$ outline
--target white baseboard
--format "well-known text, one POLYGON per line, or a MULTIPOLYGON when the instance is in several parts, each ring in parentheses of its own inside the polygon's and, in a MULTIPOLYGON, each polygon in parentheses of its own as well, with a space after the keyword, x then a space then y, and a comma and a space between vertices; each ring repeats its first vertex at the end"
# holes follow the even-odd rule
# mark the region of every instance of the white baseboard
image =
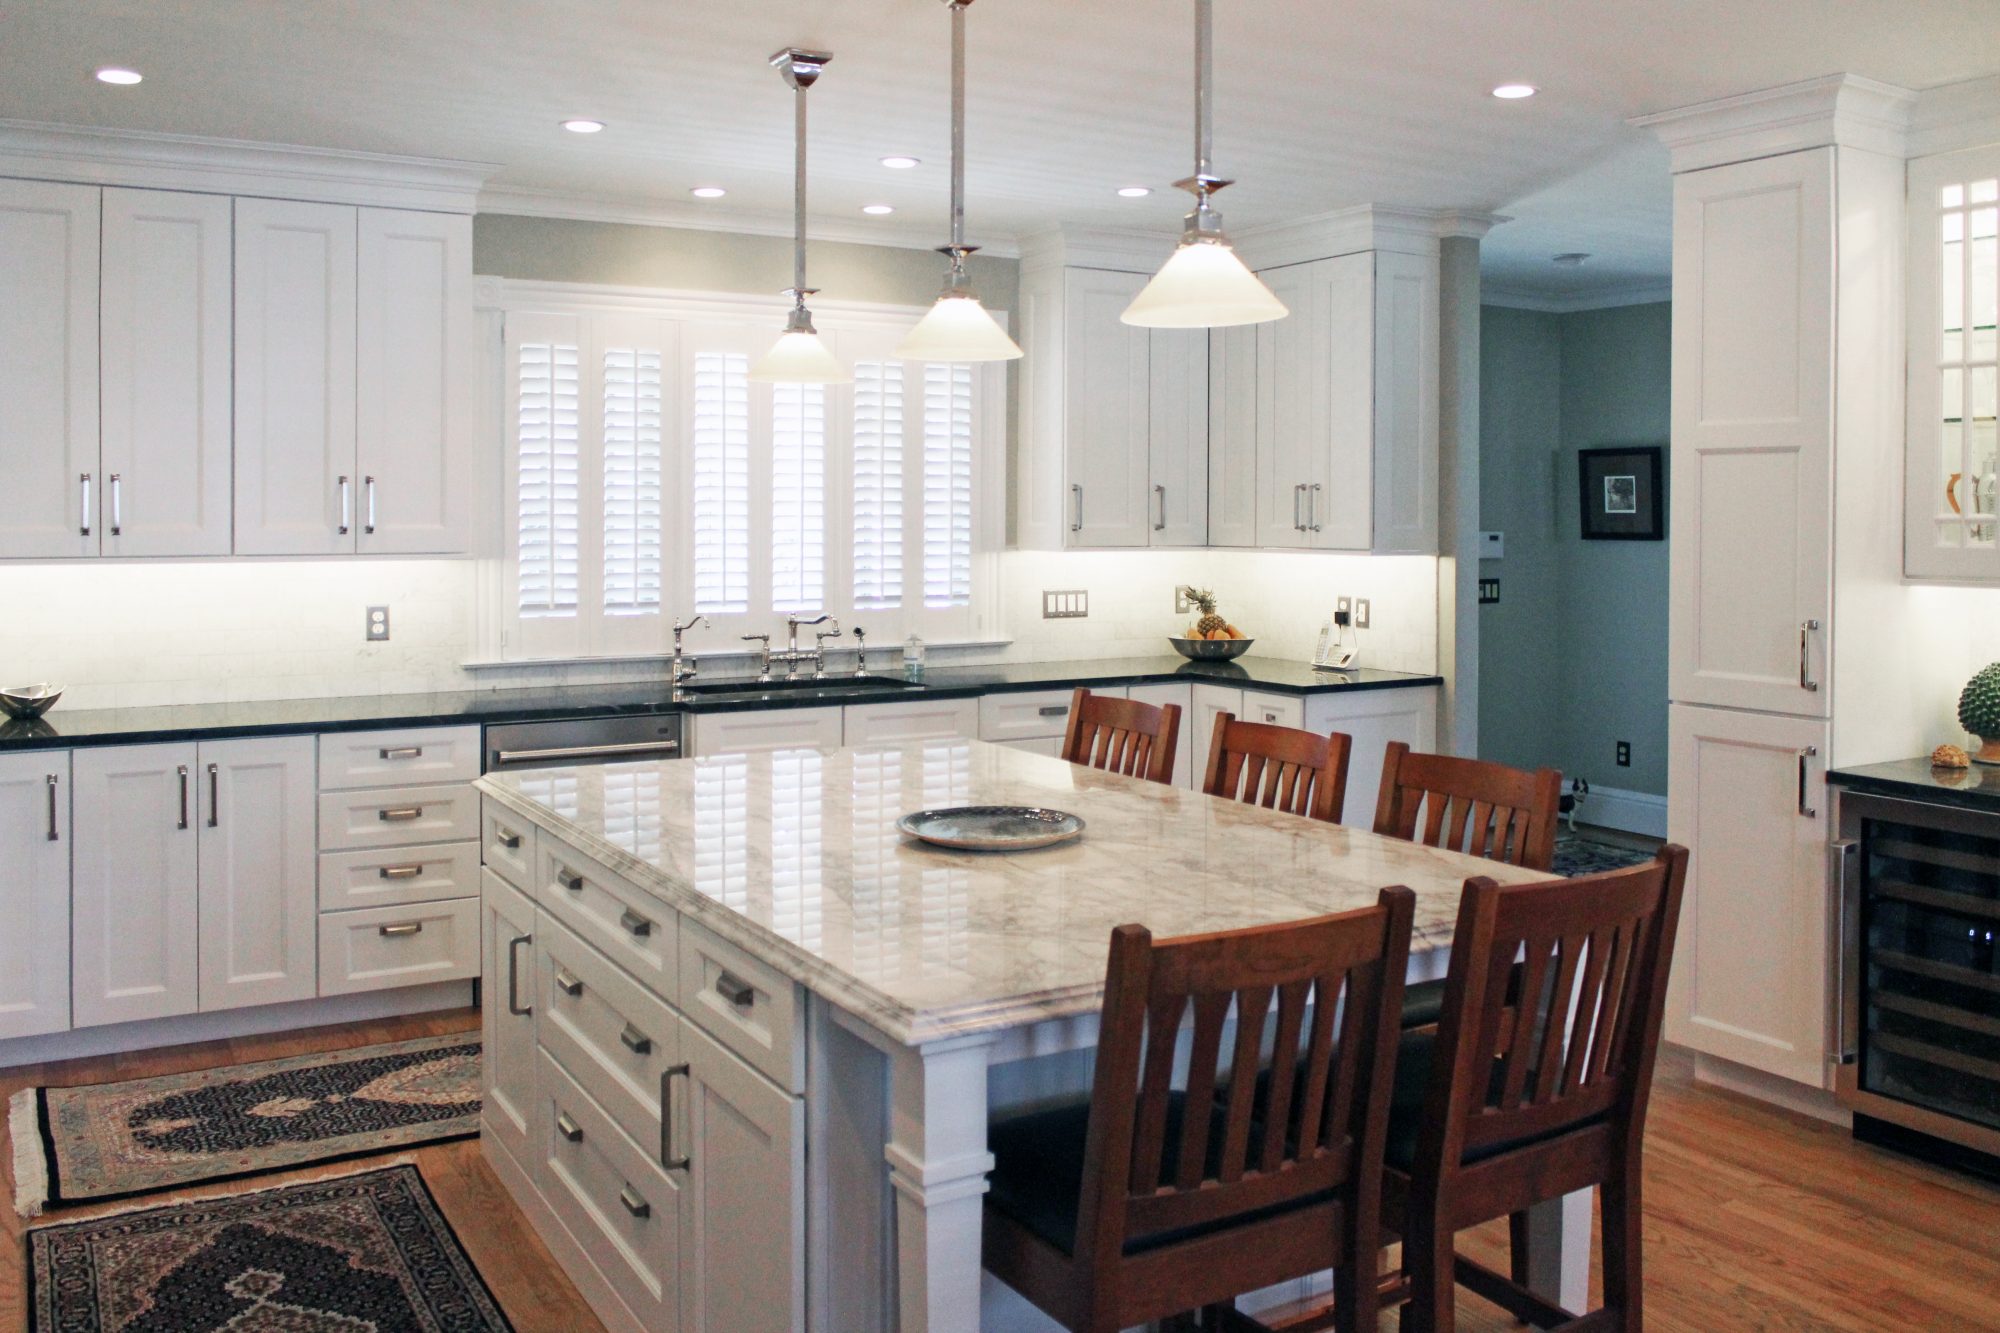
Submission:
POLYGON ((472 1003, 471 981, 450 981, 357 994, 108 1025, 0 1041, 0 1068, 65 1060, 394 1016, 466 1007, 472 1003))
POLYGON ((1696 1052, 1694 1059, 1694 1079, 1698 1083, 1720 1088, 1844 1127, 1851 1125, 1852 1113, 1840 1104, 1830 1090, 1799 1083, 1744 1066, 1723 1058, 1696 1052))
POLYGON ((1665 796, 1593 785, 1577 814, 1578 822, 1652 837, 1665 838, 1667 833, 1667 800, 1665 796))

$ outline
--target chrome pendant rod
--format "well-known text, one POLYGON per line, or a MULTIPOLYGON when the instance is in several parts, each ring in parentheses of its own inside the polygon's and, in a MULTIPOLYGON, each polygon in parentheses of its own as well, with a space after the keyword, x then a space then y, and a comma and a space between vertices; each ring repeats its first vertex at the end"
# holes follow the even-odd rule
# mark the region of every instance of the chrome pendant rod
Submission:
POLYGON ((785 47, 768 58, 795 93, 795 168, 794 185, 795 261, 792 293, 795 301, 792 327, 810 330, 810 318, 804 316, 806 298, 816 291, 807 285, 807 93, 832 57, 829 53, 785 47))
POLYGON ((951 13, 952 35, 951 150, 951 245, 955 251, 964 248, 964 193, 966 46, 966 10, 972 0, 948 0, 951 13))
POLYGON ((1195 131, 1196 181, 1211 177, 1212 135, 1213 29, 1213 0, 1195 0, 1196 21, 1195 76, 1196 92, 1195 131))

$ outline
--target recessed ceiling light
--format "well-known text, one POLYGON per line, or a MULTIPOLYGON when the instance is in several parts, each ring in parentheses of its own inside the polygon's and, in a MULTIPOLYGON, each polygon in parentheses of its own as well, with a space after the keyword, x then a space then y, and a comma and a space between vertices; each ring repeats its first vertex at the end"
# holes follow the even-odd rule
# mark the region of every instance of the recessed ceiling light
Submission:
POLYGON ((585 118, 573 118, 561 121, 561 127, 570 132, 580 134, 596 134, 605 128, 604 122, 585 118))
POLYGON ((1149 187, 1139 186, 1126 186, 1118 189, 1117 194, 1124 198, 1139 198, 1149 196, 1152 191, 1149 187))
POLYGON ((879 216, 891 214, 895 211, 894 206, 884 203, 873 203, 862 206, 861 210, 864 214, 879 216))
POLYGON ((120 67, 104 67, 95 71, 95 78, 103 83, 121 86, 139 85, 143 77, 138 71, 120 67))
POLYGON ((911 169, 920 165, 920 160, 914 157, 902 155, 891 155, 880 158, 880 162, 882 166, 892 169, 911 169))
POLYGON ((712 199, 724 197, 727 191, 723 188, 716 186, 701 186, 692 188, 690 192, 694 197, 702 199, 712 199))
POLYGON ((1505 100, 1519 100, 1533 97, 1538 90, 1535 86, 1524 83, 1506 83, 1492 88, 1492 96, 1505 100))
POLYGON ((1588 252, 1567 252, 1552 256, 1552 263, 1567 267, 1577 267, 1582 265, 1592 257, 1588 252))

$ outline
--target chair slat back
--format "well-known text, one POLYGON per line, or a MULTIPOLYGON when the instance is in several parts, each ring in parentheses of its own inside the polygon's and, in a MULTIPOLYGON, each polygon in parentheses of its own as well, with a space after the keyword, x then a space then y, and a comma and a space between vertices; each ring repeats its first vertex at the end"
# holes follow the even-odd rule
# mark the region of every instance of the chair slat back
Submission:
POLYGON ((1561 776, 1556 770, 1546 768, 1530 772, 1487 761, 1412 752, 1405 742, 1393 742, 1387 747, 1374 827, 1381 834, 1541 870, 1551 867, 1561 793, 1561 776))
POLYGON ((1206 793, 1329 822, 1338 822, 1344 807, 1351 738, 1343 733, 1323 735, 1287 727, 1237 721, 1233 713, 1217 714, 1202 790, 1206 793))
POLYGON ((1669 845, 1651 863, 1601 874, 1504 888, 1482 877, 1467 882, 1455 933, 1430 1095, 1418 1161, 1455 1164, 1477 1149, 1549 1135, 1616 1110, 1643 1118, 1659 1036, 1687 860, 1686 849, 1669 845))
POLYGON ((1312 920, 1155 942, 1140 925, 1120 926, 1112 935, 1078 1220, 1078 1257, 1097 1264, 1113 1264, 1129 1239, 1244 1214, 1342 1186, 1362 1171, 1380 1173, 1414 900, 1408 888, 1384 888, 1375 907, 1312 920), (1259 1072, 1268 1072, 1267 1090, 1259 1099, 1259 1072))
POLYGON ((1061 757, 1068 761, 1111 772, 1172 784, 1182 709, 1176 704, 1152 705, 1095 693, 1080 687, 1073 694, 1061 757))

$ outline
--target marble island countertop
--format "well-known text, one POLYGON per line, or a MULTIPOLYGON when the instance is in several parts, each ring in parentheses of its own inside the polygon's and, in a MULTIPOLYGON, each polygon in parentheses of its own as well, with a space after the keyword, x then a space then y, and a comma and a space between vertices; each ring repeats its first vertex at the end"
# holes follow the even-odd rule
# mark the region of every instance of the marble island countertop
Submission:
POLYGON ((1547 875, 1093 770, 1000 746, 964 740, 821 751, 790 751, 486 775, 476 784, 494 800, 903 1044, 1094 1012, 1100 1003, 1110 930, 1136 920, 1163 937, 1295 919, 1371 905, 1382 885, 1406 884, 1417 892, 1414 951, 1448 946, 1464 878, 1482 873, 1504 882, 1529 882, 1547 875), (1031 805, 1069 810, 1088 825, 1079 840, 1015 855, 955 852, 910 841, 895 828, 900 816, 919 809, 972 804, 1031 805))

